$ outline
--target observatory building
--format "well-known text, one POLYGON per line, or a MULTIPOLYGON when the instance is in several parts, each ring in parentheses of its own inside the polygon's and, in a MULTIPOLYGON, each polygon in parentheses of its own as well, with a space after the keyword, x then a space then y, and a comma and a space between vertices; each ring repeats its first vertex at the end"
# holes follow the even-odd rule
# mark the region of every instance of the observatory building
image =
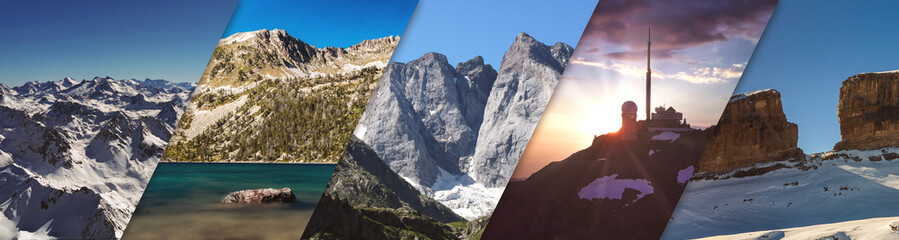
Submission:
POLYGON ((636 117, 637 119, 637 111, 638 111, 636 103, 631 101, 627 101, 623 103, 621 108, 622 114, 621 113, 622 121, 622 126, 619 132, 623 140, 637 140, 637 131, 638 127, 636 117))
MULTIPOLYGON (((666 107, 662 106, 655 108, 655 113, 650 113, 651 91, 651 75, 652 75, 650 62, 651 54, 651 31, 650 29, 647 45, 647 56, 646 89, 646 101, 645 106, 646 116, 646 120, 638 122, 637 124, 639 128, 645 128, 648 132, 669 131, 681 132, 693 130, 683 117, 682 113, 677 111, 672 107, 666 107)), ((633 102, 627 101, 625 105, 629 102, 633 104, 633 102)), ((621 111, 625 111, 623 106, 621 111)), ((624 117, 624 112, 622 114, 624 117)))

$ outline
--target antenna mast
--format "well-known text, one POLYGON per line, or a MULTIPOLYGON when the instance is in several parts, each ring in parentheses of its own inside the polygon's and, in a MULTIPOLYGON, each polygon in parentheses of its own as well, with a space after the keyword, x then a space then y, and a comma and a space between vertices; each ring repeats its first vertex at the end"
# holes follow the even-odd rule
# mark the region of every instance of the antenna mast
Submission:
POLYGON ((651 41, 651 26, 648 31, 647 54, 647 61, 646 84, 646 117, 647 123, 651 118, 650 104, 651 96, 651 70, 650 63, 651 41))

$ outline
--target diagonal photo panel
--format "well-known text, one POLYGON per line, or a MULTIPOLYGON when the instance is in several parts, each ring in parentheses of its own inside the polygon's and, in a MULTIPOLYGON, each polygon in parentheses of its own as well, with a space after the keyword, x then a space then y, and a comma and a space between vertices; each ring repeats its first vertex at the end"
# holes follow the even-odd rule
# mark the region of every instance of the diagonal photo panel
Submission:
POLYGON ((365 1, 279 1, 241 1, 214 51, 171 140, 124 236, 128 239, 294 239, 301 234, 363 112, 417 4, 417 0, 365 1))
POLYGON ((586 1, 559 3, 548 1, 468 1, 422 1, 413 15, 413 19, 375 91, 333 176, 302 237, 308 239, 474 239, 479 237, 552 93, 556 86, 596 2, 586 1))
POLYGON ((483 239, 659 239, 710 137, 708 127, 716 123, 743 71, 776 5, 777 1, 599 1, 563 75, 484 232, 483 239))

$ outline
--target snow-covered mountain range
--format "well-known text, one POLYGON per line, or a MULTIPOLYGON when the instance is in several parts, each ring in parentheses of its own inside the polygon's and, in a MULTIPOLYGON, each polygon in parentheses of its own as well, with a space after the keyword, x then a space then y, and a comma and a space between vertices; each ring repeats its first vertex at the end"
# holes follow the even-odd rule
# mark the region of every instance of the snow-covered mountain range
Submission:
POLYGON ((98 77, 91 80, 77 81, 71 78, 46 82, 30 82, 11 88, 0 84, 0 213, 0 238, 58 238, 71 239, 120 237, 168 141, 194 87, 191 83, 173 83, 163 80, 117 80, 107 77, 98 77))

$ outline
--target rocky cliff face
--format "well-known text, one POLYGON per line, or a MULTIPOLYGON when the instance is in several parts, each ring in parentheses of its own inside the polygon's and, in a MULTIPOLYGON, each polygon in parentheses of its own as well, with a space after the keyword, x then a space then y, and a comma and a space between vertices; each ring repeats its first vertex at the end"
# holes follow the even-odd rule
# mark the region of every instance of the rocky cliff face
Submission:
POLYGON ((718 173, 725 173, 740 168, 749 167, 759 163, 780 161, 804 158, 804 153, 797 147, 798 135, 798 128, 796 124, 788 122, 783 112, 779 91, 769 89, 742 94, 732 96, 722 115, 717 126, 710 129, 712 138, 706 147, 703 155, 699 161, 697 169, 699 172, 718 173))
POLYGON ((466 118, 466 122, 475 130, 479 129, 483 121, 484 113, 484 108, 488 100, 492 88, 497 78, 497 71, 489 64, 484 65, 483 57, 479 56, 465 62, 457 64, 456 69, 459 75, 456 79, 456 86, 460 95, 459 97, 462 104, 461 109, 466 118))
POLYGON ((563 43, 558 43, 551 47, 537 41, 525 33, 521 33, 504 56, 498 78, 490 94, 484 116, 484 121, 479 132, 476 148, 469 167, 471 174, 476 181, 490 187, 504 187, 508 181, 550 98, 573 51, 571 47, 563 43))
POLYGON ((452 174, 473 173, 477 181, 491 187, 503 186, 510 175, 547 103, 549 97, 557 84, 564 66, 572 51, 570 46, 560 43, 550 47, 539 42, 522 32, 504 56, 502 67, 498 73, 480 57, 458 64, 456 69, 448 63, 445 56, 437 53, 429 53, 418 59, 408 63, 392 63, 385 71, 385 75, 370 103, 360 125, 369 134, 362 136, 400 175, 412 179, 414 183, 427 187, 434 184, 441 170, 452 174))
POLYGON ((899 146, 899 72, 894 71, 890 72, 870 73, 859 74, 851 77, 844 81, 840 90, 838 113, 842 140, 834 146, 834 150, 845 150, 849 149, 868 150, 892 146, 899 146))
POLYGON ((242 87, 252 88, 254 83, 264 79, 279 78, 312 78, 343 74, 371 66, 384 67, 400 38, 394 36, 365 40, 358 44, 345 48, 331 47, 317 48, 289 35, 286 31, 278 29, 270 30, 261 29, 256 31, 237 33, 220 41, 200 81, 200 85, 197 89, 198 93, 206 93, 218 90, 220 94, 228 94, 243 91, 242 87), (227 87, 228 91, 221 92, 219 87, 227 87))
POLYGON ((384 75, 357 128, 366 129, 361 137, 367 143, 400 175, 409 179, 415 184, 428 187, 434 184, 441 170, 460 175, 459 159, 473 152, 477 132, 468 123, 463 112, 464 105, 454 79, 461 75, 448 63, 445 56, 437 53, 429 53, 418 59, 405 64, 401 63, 393 63, 384 71, 384 75))
POLYGON ((467 219, 474 219, 490 212, 498 199, 516 164, 559 79, 572 50, 570 46, 560 43, 550 47, 523 33, 516 37, 503 59, 501 70, 497 72, 480 57, 458 64, 454 69, 440 53, 429 53, 409 63, 393 63, 389 65, 356 130, 356 135, 370 145, 391 168, 421 191, 463 214, 467 219))

